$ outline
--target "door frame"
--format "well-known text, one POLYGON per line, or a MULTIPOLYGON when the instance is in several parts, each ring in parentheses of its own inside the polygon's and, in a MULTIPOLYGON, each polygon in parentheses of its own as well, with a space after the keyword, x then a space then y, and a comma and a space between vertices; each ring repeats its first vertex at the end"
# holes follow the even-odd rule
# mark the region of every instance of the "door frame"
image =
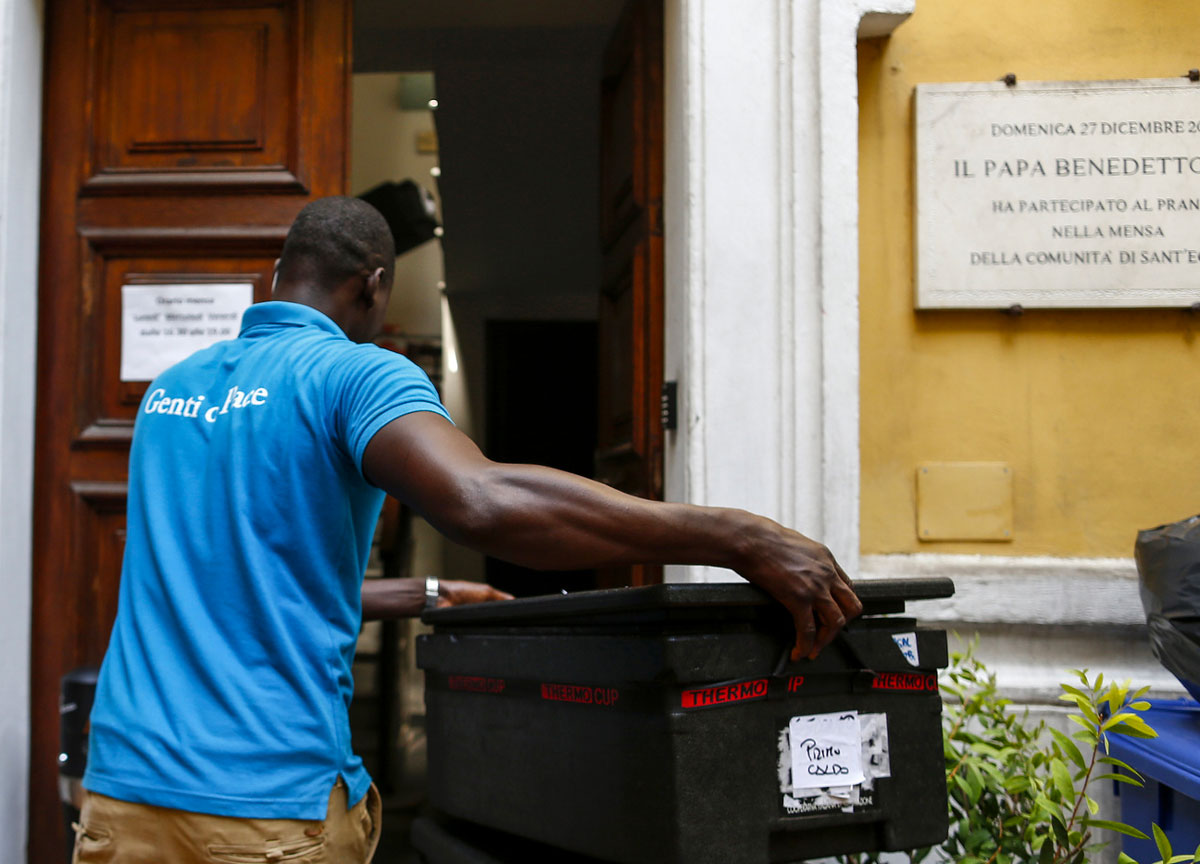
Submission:
MULTIPOLYGON (((6 215, 0 226, 0 405, 0 544, 4 565, 0 570, 0 650, 0 689, 8 705, 21 707, 0 713, 0 781, 9 789, 27 789, 30 733, 29 711, 31 642, 34 421, 36 377, 37 262, 38 258, 44 13, 41 2, 3 2, 0 18, 0 149, 0 211, 6 215)), ((23 861, 26 853, 29 803, 25 794, 0 795, 0 861, 23 861)))
MULTIPOLYGON (((917 0, 821 0, 804 4, 780 0, 725 5, 706 0, 664 0, 664 100, 665 380, 678 380, 678 430, 666 433, 665 496, 668 500, 741 507, 763 513, 824 541, 851 575, 857 571, 859 551, 858 109, 857 40, 884 37, 913 13, 917 0)), ((728 570, 667 567, 665 581, 728 581, 728 570)))

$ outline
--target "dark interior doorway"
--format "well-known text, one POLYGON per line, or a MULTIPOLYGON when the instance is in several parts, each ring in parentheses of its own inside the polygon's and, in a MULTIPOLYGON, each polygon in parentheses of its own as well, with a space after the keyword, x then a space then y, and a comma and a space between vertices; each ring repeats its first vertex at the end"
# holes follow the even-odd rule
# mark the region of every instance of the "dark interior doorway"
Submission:
MULTIPOLYGON (((590 321, 514 321, 490 320, 485 330, 487 432, 485 449, 488 456, 496 461, 541 464, 591 477, 596 439, 597 372, 597 323, 590 321)), ((488 583, 519 596, 586 590, 596 587, 596 571, 535 571, 489 557, 485 566, 488 583)))

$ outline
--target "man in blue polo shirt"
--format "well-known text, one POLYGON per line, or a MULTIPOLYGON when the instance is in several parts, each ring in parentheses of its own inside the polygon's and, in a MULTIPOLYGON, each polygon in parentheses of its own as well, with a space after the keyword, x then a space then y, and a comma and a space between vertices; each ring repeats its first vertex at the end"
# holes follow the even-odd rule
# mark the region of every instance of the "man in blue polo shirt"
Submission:
MULTIPOLYGON (((95 698, 77 861, 369 861, 378 835, 378 797, 348 738, 352 658, 365 604, 367 614, 417 614, 425 594, 409 581, 362 595, 362 575, 385 490, 399 497, 454 540, 528 566, 569 569, 637 562, 690 563, 729 566, 785 603, 797 623, 796 655, 815 655, 861 607, 845 575, 824 547, 771 521, 742 511, 645 501, 551 468, 494 464, 452 425, 428 379, 407 359, 368 344, 381 327, 391 287, 393 254, 387 224, 369 205, 355 199, 330 197, 308 204, 290 229, 278 266, 274 300, 247 309, 239 337, 199 352, 156 378, 140 405, 131 452, 127 539, 118 613, 95 698)), ((485 586, 443 582, 443 602, 473 602, 507 597, 485 586)))

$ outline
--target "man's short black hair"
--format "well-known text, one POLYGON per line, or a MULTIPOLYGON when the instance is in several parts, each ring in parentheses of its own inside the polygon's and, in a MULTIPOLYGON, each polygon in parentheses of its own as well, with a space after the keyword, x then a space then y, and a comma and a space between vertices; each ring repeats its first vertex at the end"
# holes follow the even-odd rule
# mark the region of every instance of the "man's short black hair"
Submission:
POLYGON ((301 210, 290 227, 280 256, 279 279, 313 279, 324 288, 331 288, 352 276, 384 267, 386 280, 392 279, 395 257, 393 238, 386 221, 376 208, 358 198, 335 196, 313 200, 301 210))

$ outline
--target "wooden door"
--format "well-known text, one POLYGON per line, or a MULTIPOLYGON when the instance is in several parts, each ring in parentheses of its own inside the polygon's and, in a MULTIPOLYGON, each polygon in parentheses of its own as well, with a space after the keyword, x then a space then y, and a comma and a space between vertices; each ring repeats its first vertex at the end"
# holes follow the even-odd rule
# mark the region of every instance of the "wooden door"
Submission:
MULTIPOLYGON (((663 243, 662 220, 663 158, 663 0, 631 0, 605 52, 601 106, 601 232, 604 255, 599 317, 600 372, 596 477, 604 482, 641 497, 662 499, 663 435, 660 405, 663 376, 663 243)), ((606 569, 598 574, 600 587, 661 582, 660 566, 606 569)))
POLYGON ((293 215, 313 197, 342 193, 346 189, 350 0, 50 0, 46 8, 47 35, 40 274, 31 713, 30 862, 62 861, 64 834, 56 785, 58 741, 57 683, 65 670, 101 661, 113 620, 123 548, 128 450, 135 411, 147 382, 120 380, 122 285, 249 281, 256 301, 269 298, 274 261, 293 215))

